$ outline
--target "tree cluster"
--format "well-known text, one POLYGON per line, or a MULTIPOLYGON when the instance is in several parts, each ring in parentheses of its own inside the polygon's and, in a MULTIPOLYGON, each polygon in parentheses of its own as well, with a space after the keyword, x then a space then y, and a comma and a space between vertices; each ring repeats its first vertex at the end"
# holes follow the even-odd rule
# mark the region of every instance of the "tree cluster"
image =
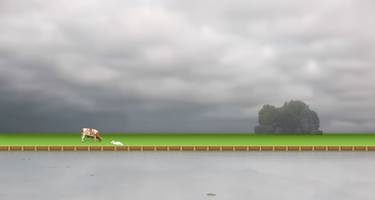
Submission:
POLYGON ((292 100, 289 102, 285 102, 283 106, 278 108, 274 106, 270 105, 264 105, 259 112, 259 117, 258 119, 259 125, 255 127, 255 133, 258 134, 322 134, 322 130, 319 130, 320 122, 317 113, 314 111, 309 109, 309 106, 304 103, 304 102, 296 100, 297 101, 292 100))

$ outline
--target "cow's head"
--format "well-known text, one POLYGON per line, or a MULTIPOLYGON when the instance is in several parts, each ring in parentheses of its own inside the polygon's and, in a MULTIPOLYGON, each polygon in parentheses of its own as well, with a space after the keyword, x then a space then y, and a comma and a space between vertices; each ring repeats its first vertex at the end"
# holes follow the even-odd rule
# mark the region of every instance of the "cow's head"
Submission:
POLYGON ((102 138, 99 132, 96 134, 97 139, 101 142, 102 140, 102 138))

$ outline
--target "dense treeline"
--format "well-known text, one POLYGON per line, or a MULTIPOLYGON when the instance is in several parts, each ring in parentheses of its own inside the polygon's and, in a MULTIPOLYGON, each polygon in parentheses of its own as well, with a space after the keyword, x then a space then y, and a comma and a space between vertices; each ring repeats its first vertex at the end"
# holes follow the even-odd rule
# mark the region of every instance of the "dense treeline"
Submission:
POLYGON ((255 127, 255 133, 260 134, 322 134, 322 131, 319 130, 320 122, 316 111, 310 110, 308 105, 301 101, 293 101, 285 102, 283 106, 279 108, 271 105, 264 105, 259 112, 259 117, 258 119, 259 125, 255 127))

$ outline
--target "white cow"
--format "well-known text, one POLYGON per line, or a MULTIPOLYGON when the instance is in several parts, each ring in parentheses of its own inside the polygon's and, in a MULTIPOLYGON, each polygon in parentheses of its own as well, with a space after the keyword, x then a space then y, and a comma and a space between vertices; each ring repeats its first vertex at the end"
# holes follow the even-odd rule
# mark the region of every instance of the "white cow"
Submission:
POLYGON ((102 138, 98 130, 91 128, 83 128, 81 134, 81 142, 84 142, 85 137, 90 137, 94 138, 94 139, 96 142, 98 138, 99 141, 102 141, 102 138))

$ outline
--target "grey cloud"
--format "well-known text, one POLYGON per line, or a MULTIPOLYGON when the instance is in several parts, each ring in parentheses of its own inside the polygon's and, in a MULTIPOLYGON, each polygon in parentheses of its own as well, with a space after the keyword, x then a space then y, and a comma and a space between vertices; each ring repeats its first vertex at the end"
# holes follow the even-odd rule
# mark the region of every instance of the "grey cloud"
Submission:
POLYGON ((374 87, 372 83, 375 73, 372 67, 375 59, 373 19, 374 4, 370 1, 316 1, 312 2, 288 0, 282 1, 191 1, 187 2, 163 1, 142 2, 120 1, 89 1, 85 2, 65 1, 46 2, 36 0, 23 3, 11 1, 0 1, 0 65, 2 125, 4 131, 15 132, 27 130, 16 125, 34 126, 32 130, 44 132, 55 131, 74 131, 82 124, 93 124, 107 131, 158 132, 252 132, 252 127, 256 122, 257 112, 263 104, 281 105, 285 100, 298 99, 306 101, 321 117, 323 131, 331 132, 373 132, 372 114, 375 109, 372 105, 374 87))

